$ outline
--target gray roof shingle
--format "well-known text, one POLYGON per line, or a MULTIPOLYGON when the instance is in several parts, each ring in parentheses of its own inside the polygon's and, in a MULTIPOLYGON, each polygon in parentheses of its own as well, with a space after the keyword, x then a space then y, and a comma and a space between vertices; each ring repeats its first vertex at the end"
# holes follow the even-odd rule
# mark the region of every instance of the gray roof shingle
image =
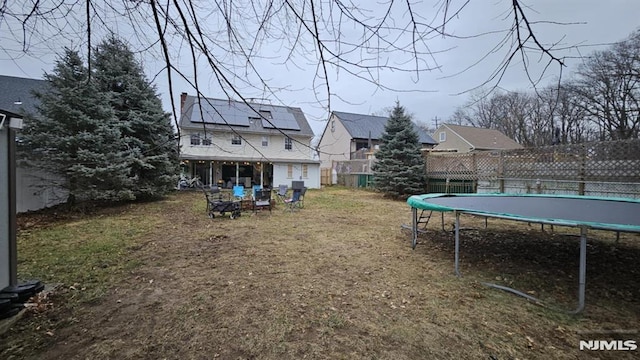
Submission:
MULTIPOLYGON (((387 117, 359 114, 336 111, 332 113, 337 116, 353 138, 360 139, 368 139, 370 135, 372 140, 379 140, 384 132, 389 117, 387 117)), ((414 123, 412 122, 414 129, 418 135, 420 143, 424 144, 433 145, 438 144, 435 140, 423 130, 414 123)))
POLYGON ((496 150, 501 149, 505 150, 512 149, 519 149, 524 147, 496 129, 480 128, 471 126, 466 126, 450 124, 442 124, 446 126, 472 145, 476 149, 480 150, 489 149, 496 150))
POLYGON ((49 84, 44 80, 17 77, 0 75, 0 109, 21 115, 28 113, 37 113, 36 107, 38 103, 37 99, 33 96, 33 91, 45 91, 49 84), (19 100, 23 104, 16 104, 19 100))

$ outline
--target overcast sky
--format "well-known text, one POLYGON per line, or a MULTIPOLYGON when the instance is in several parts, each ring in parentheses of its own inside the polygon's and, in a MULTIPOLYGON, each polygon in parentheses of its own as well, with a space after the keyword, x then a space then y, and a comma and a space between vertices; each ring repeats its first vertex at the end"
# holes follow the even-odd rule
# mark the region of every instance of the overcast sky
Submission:
MULTIPOLYGON (((377 79, 387 87, 402 91, 385 90, 351 76, 347 72, 330 69, 331 110, 370 114, 392 106, 397 99, 419 121, 431 123, 436 116, 442 121, 447 119, 457 107, 463 105, 469 96, 468 91, 486 82, 509 51, 509 47, 494 49, 513 22, 510 12, 512 0, 471 0, 455 20, 447 25, 447 32, 463 37, 498 31, 502 32, 463 40, 459 39, 436 37, 429 41, 429 49, 435 52, 446 50, 425 61, 431 66, 439 66, 437 70, 419 74, 383 71, 377 79)), ((537 39, 546 46, 554 45, 556 57, 567 57, 563 77, 568 79, 580 61, 579 56, 584 56, 611 43, 622 40, 639 27, 640 1, 634 0, 535 0, 523 1, 537 39)), ((324 87, 316 87, 318 94, 313 95, 315 66, 298 60, 296 66, 284 63, 268 52, 277 51, 264 45, 265 57, 255 63, 271 86, 281 88, 271 102, 300 107, 305 113, 315 133, 319 136, 323 131, 328 112, 324 87)), ((56 51, 40 52, 33 56, 25 55, 16 60, 14 52, 3 51, 0 55, 0 74, 41 79, 43 72, 51 72, 56 51)), ((149 53, 141 52, 140 57, 150 78, 154 78, 166 110, 170 111, 169 91, 163 74, 156 76, 162 65, 157 52, 149 53)), ((531 89, 531 85, 523 69, 521 57, 517 57, 500 82, 500 88, 510 91, 531 89)), ((414 3, 413 10, 425 18, 433 17, 435 0, 414 3)), ((539 78, 541 66, 547 63, 548 59, 540 59, 532 53, 528 60, 532 77, 539 78)), ((559 66, 553 64, 543 75, 541 84, 545 85, 557 79, 559 66)), ((173 91, 176 97, 183 91, 194 94, 185 81, 176 81, 173 91)), ((55 38, 55 47, 77 46, 78 39, 55 38)), ((206 89, 208 97, 226 98, 217 87, 211 86, 206 89)), ((0 47, 7 49, 16 47, 3 35, 0 39, 0 47)), ((263 97, 254 89, 246 91, 248 97, 263 97)), ((0 24, 0 34, 6 30, 5 24, 0 24)), ((497 85, 493 80, 485 88, 497 85)), ((407 16, 405 12, 395 16, 407 16)))

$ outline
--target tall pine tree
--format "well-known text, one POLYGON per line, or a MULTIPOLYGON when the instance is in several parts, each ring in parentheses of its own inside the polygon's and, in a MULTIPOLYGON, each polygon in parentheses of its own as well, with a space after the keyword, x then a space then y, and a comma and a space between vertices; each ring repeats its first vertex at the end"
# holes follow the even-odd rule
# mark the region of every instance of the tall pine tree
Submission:
POLYGON ((134 183, 126 164, 123 160, 126 148, 119 130, 114 126, 116 118, 107 97, 98 91, 94 82, 90 80, 89 73, 78 53, 66 48, 64 54, 59 58, 52 73, 43 75, 48 84, 48 90, 33 94, 39 101, 38 114, 28 114, 25 118, 25 128, 20 135, 19 147, 22 157, 27 159, 29 164, 42 171, 46 177, 54 179, 55 185, 68 191, 68 203, 73 206, 79 202, 92 201, 117 201, 134 199, 133 193, 129 190, 134 183))
POLYGON ((375 188, 389 196, 396 197, 403 197, 424 192, 426 183, 425 163, 421 153, 421 146, 418 135, 414 129, 410 116, 405 114, 405 110, 398 101, 390 113, 389 119, 385 127, 385 131, 382 136, 380 149, 375 155, 377 160, 373 168, 374 174, 373 178, 375 188))
POLYGON ((132 189, 137 198, 153 198, 161 196, 172 190, 175 186, 179 169, 177 141, 170 119, 170 115, 163 111, 161 101, 154 86, 147 80, 141 65, 135 58, 133 53, 123 41, 112 36, 98 45, 93 54, 94 76, 100 91, 107 93, 110 99, 110 103, 119 121, 119 128, 129 150, 130 171, 136 180, 136 186, 132 189))

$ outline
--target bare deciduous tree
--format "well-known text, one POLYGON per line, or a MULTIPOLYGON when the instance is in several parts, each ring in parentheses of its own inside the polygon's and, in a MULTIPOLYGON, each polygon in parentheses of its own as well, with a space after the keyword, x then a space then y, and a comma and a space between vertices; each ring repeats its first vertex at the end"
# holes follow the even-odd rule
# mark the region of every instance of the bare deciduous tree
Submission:
POLYGON ((571 86, 563 85, 559 87, 554 86, 538 89, 537 93, 495 91, 489 95, 484 92, 477 92, 470 96, 470 100, 464 106, 457 109, 449 122, 499 130, 506 135, 525 146, 543 146, 562 143, 575 143, 593 140, 592 129, 587 112, 578 105, 576 96, 571 90, 571 86))
POLYGON ((636 31, 626 40, 614 44, 604 50, 594 52, 587 58, 573 79, 563 82, 557 81, 560 85, 548 86, 529 93, 498 91, 478 91, 473 93, 465 106, 458 109, 450 120, 475 126, 498 129, 521 144, 527 146, 540 146, 554 144, 576 143, 595 140, 622 140, 640 137, 640 31, 636 31))
MULTIPOLYGON (((3 53, 14 59, 43 52, 58 51, 69 40, 90 52, 94 41, 113 33, 127 40, 133 49, 163 60, 164 66, 158 73, 166 74, 174 116, 177 121, 174 87, 177 78, 186 83, 201 97, 212 92, 210 85, 228 97, 245 101, 254 93, 277 103, 287 103, 279 97, 280 90, 291 87, 270 79, 266 68, 277 64, 286 77, 286 70, 312 65, 315 69, 309 78, 310 88, 323 108, 330 109, 332 99, 343 98, 347 94, 339 94, 331 87, 336 78, 345 76, 372 83, 382 89, 396 90, 381 80, 384 72, 409 73, 417 80, 423 72, 439 68, 437 56, 442 49, 433 48, 433 38, 438 37, 473 38, 484 34, 455 35, 449 31, 469 3, 435 0, 431 3, 417 3, 409 1, 359 2, 336 0, 224 0, 206 1, 184 0, 61 0, 32 1, 1 2, 0 7, 0 24, 3 30, 3 53), (10 44, 20 44, 19 49, 12 49, 10 44)), ((527 17, 528 7, 521 6, 518 0, 506 3, 507 18, 512 18, 512 26, 503 31, 503 40, 486 53, 505 52, 504 59, 489 76, 486 83, 497 84, 516 59, 521 58, 525 72, 534 55, 543 63, 563 66, 563 59, 554 56, 554 45, 546 45, 536 37, 532 22, 527 17)), ((530 82, 538 83, 533 75, 530 82)))
POLYGON ((580 107, 595 120, 600 134, 600 139, 623 139, 638 138, 640 130, 640 32, 636 32, 629 39, 613 45, 607 50, 595 52, 582 66, 571 86, 571 90, 578 97, 580 107))

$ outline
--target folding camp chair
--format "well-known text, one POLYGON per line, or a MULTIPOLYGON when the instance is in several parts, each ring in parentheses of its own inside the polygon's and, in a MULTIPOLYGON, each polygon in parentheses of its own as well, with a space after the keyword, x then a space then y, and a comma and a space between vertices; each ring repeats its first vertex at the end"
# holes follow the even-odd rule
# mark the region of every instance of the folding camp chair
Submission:
POLYGON ((253 207, 253 211, 256 212, 258 208, 259 209, 265 208, 268 207, 268 208, 271 213, 272 208, 271 207, 271 191, 267 189, 261 189, 257 191, 252 203, 253 207))
POLYGON ((233 187, 233 195, 237 200, 241 200, 244 199, 245 196, 244 187, 243 185, 236 185, 234 186, 233 187))
POLYGON ((257 196, 257 192, 261 190, 262 188, 262 186, 260 185, 254 185, 252 186, 252 190, 251 197, 254 201, 257 196))
POLYGON ((276 193, 277 197, 281 203, 285 204, 285 200, 287 199, 287 195, 288 187, 287 185, 279 185, 277 195, 276 193))
POLYGON ((298 207, 300 202, 300 198, 302 191, 302 189, 295 189, 294 191, 293 189, 292 197, 284 200, 285 206, 285 212, 288 208, 292 213, 294 211, 295 207, 298 207))

